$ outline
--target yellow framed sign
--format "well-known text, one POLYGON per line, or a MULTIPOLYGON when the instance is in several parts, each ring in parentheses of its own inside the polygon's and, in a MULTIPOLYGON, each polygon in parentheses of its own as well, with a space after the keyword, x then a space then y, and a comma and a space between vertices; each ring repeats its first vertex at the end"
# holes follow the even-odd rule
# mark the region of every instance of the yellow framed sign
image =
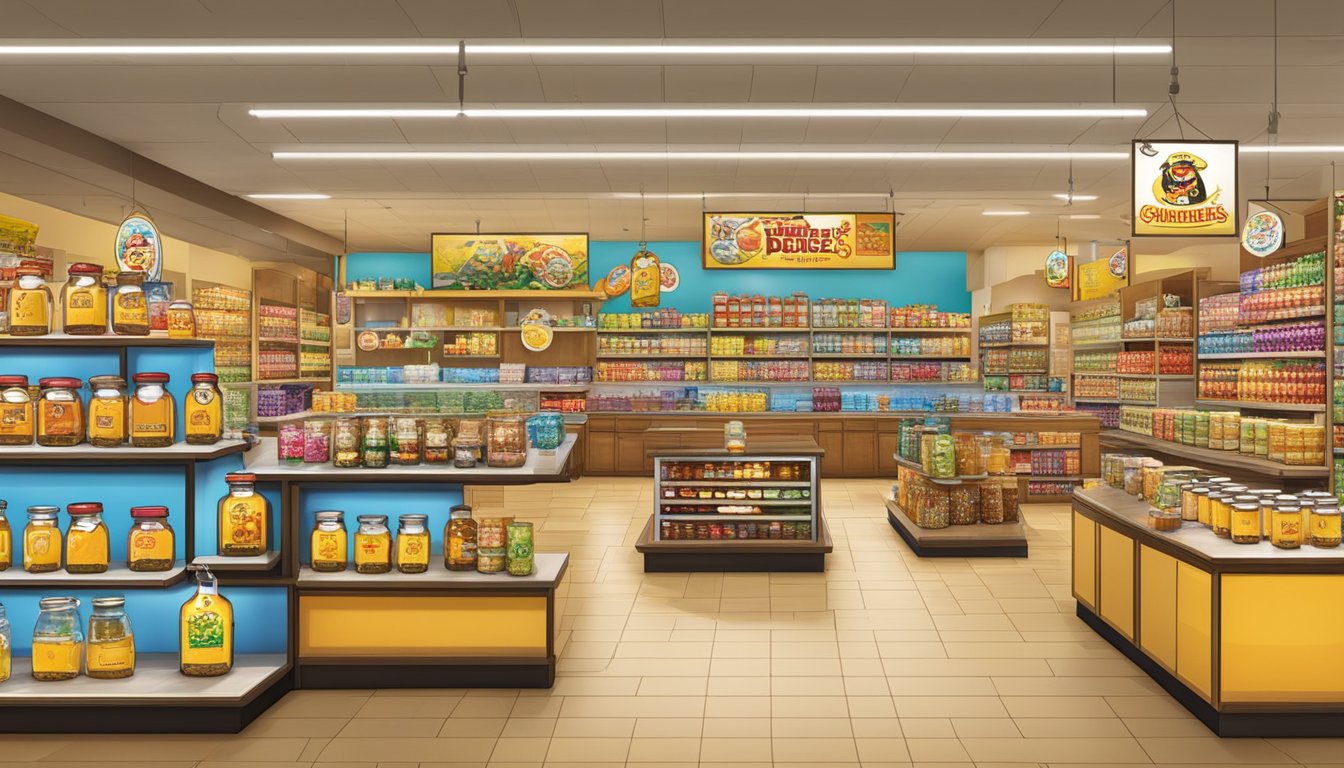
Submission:
POLYGON ((456 234, 436 233, 431 235, 432 287, 436 289, 467 290, 556 290, 589 288, 589 236, 585 234, 456 234))
POLYGON ((1240 231, 1238 212, 1238 141, 1153 141, 1135 140, 1132 145, 1132 236, 1218 237, 1239 235, 1240 231))
POLYGON ((1103 297, 1129 285, 1130 279, 1130 260, 1128 247, 1124 246, 1117 249, 1108 257, 1085 263, 1076 263, 1075 267, 1074 294, 1075 300, 1082 301, 1103 297))
POLYGON ((702 264, 705 269, 855 269, 889 270, 894 268, 894 213, 703 213, 702 244, 702 264))

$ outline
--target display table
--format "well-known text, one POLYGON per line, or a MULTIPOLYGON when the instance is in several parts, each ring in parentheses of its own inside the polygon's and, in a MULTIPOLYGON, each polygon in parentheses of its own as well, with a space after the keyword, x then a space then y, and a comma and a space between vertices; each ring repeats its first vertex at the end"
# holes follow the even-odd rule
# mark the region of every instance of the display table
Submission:
POLYGON ((646 572, 824 571, 825 556, 834 549, 821 512, 819 464, 824 452, 812 439, 747 438, 746 451, 732 454, 723 448, 723 431, 674 429, 651 437, 661 446, 647 450, 654 463, 655 508, 635 547, 644 555, 646 572))
POLYGON ((1261 485, 1266 483, 1287 490, 1320 488, 1330 475, 1329 467, 1322 465, 1290 465, 1232 451, 1217 450, 1172 442, 1147 435, 1119 430, 1106 430, 1101 433, 1100 440, 1104 448, 1158 457, 1173 463, 1193 463, 1237 479, 1261 485))
POLYGON ((888 523, 919 557, 1028 557, 1028 548, 1025 527, 1020 520, 993 525, 980 524, 951 526, 939 529, 922 528, 914 523, 893 497, 885 498, 888 523))
POLYGON ((1222 736, 1334 736, 1344 730, 1344 667, 1339 664, 1344 634, 1344 548, 1279 550, 1267 542, 1243 546, 1217 537, 1207 528, 1192 522, 1173 532, 1155 532, 1146 526, 1148 504, 1117 489, 1107 487, 1076 491, 1073 506, 1073 589, 1078 616, 1143 669, 1212 730, 1222 736))

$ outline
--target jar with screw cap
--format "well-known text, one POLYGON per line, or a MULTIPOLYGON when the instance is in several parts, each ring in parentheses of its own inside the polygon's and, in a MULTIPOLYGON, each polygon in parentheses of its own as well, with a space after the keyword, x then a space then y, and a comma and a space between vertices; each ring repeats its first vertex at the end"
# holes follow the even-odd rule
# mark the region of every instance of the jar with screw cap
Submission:
POLYGON ((89 678, 102 679, 118 679, 133 676, 135 669, 135 653, 134 638, 129 618, 125 609, 125 597, 94 597, 86 637, 85 673, 89 678))

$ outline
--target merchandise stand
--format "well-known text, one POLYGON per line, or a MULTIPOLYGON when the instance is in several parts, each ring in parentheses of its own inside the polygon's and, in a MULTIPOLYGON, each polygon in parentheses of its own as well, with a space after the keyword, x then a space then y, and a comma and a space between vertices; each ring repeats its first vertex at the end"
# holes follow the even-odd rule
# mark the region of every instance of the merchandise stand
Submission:
POLYGON ((747 438, 746 451, 734 454, 722 447, 722 432, 679 430, 658 435, 664 446, 647 450, 654 463, 655 509, 634 548, 644 555, 644 572, 822 572, 833 545, 821 513, 819 466, 824 450, 810 439, 747 438), (681 470, 708 466, 738 470, 733 479, 686 478, 680 475, 681 470), (730 525, 734 533, 748 526, 761 532, 758 538, 724 537, 720 531, 730 525), (758 508, 756 514, 734 514, 712 511, 696 514, 696 510, 738 506, 758 508), (767 461, 772 468, 770 477, 743 477, 745 465, 763 466, 767 461), (780 478, 780 466, 800 468, 803 472, 796 477, 780 478), (696 538, 671 538, 687 526, 696 529, 696 538), (771 525, 780 526, 780 535, 765 534, 771 525), (785 525, 794 533, 794 538, 783 538, 785 525), (806 525, 806 537, 796 531, 798 525, 806 525), (718 494, 734 494, 735 498, 709 497, 718 494), (750 500, 739 496, 750 493, 750 500))
POLYGON ((1206 527, 1190 524, 1170 533, 1158 533, 1145 526, 1149 505, 1116 488, 1096 488, 1075 492, 1072 520, 1072 589, 1079 617, 1155 679, 1167 691, 1219 736, 1297 737, 1338 735, 1344 725, 1344 670, 1337 662, 1341 628, 1338 606, 1344 599, 1344 553, 1337 549, 1278 550, 1267 542, 1247 546, 1216 537, 1206 527))

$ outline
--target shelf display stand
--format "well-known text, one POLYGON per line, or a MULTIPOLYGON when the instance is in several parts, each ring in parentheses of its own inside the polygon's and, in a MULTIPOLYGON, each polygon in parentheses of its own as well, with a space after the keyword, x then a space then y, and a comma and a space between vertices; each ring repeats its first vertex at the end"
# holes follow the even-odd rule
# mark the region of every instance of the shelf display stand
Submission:
POLYGON ((730 452, 722 447, 722 433, 690 431, 682 441, 662 436, 663 446, 647 450, 654 463, 655 508, 635 547, 644 557, 644 572, 822 572, 833 546, 820 510, 820 460, 825 451, 810 439, 748 438, 744 452, 730 452))
MULTIPOLYGON (((187 677, 178 672, 179 609, 196 591, 186 578, 186 564, 214 554, 216 502, 226 491, 222 475, 242 468, 243 441, 227 440, 205 447, 178 442, 165 448, 8 446, 0 447, 0 498, 7 500, 14 541, 22 543, 23 511, 33 505, 60 506, 60 527, 68 527, 67 504, 101 501, 109 535, 110 565, 105 573, 25 572, 22 546, 15 547, 14 562, 0 574, 0 597, 12 626, 12 677, 0 685, 0 733, 66 732, 74 722, 82 732, 238 732, 294 686, 289 632, 290 586, 277 572, 244 573, 220 568, 220 592, 235 608, 234 668, 222 677, 187 677), (56 682, 36 681, 31 674, 31 642, 41 597, 72 596, 80 600, 81 622, 87 619, 94 598, 123 596, 134 634, 136 665, 134 676, 115 680, 75 679, 56 682), (131 506, 167 506, 167 522, 174 532, 173 566, 167 571, 133 572, 127 566, 131 506)), ((0 372, 38 377, 116 375, 125 378, 140 371, 164 371, 171 377, 167 388, 180 405, 190 394, 190 374, 214 370, 212 341, 120 336, 57 337, 0 338, 0 372)), ((178 406, 176 434, 182 435, 182 410, 178 406)))
POLYGON ((1169 532, 1157 532, 1145 525, 1151 506, 1117 488, 1101 487, 1076 492, 1072 512, 1072 589, 1078 617, 1139 666, 1218 736, 1300 737, 1337 735, 1344 726, 1344 669, 1337 662, 1340 644, 1339 612, 1333 609, 1344 597, 1344 549, 1278 549, 1266 541, 1242 545, 1216 536, 1205 526, 1190 521, 1169 532))
MULTIPOLYGON (((979 522, 963 525, 952 525, 941 528, 929 528, 918 526, 896 497, 888 496, 885 500, 889 524, 919 557, 1028 557, 1028 545, 1025 526, 1020 518, 995 524, 979 522)), ((1005 478, 987 477, 939 479, 928 476, 917 463, 898 458, 903 469, 916 474, 950 493, 950 486, 969 485, 979 486, 986 483, 1000 483, 1005 478)))

